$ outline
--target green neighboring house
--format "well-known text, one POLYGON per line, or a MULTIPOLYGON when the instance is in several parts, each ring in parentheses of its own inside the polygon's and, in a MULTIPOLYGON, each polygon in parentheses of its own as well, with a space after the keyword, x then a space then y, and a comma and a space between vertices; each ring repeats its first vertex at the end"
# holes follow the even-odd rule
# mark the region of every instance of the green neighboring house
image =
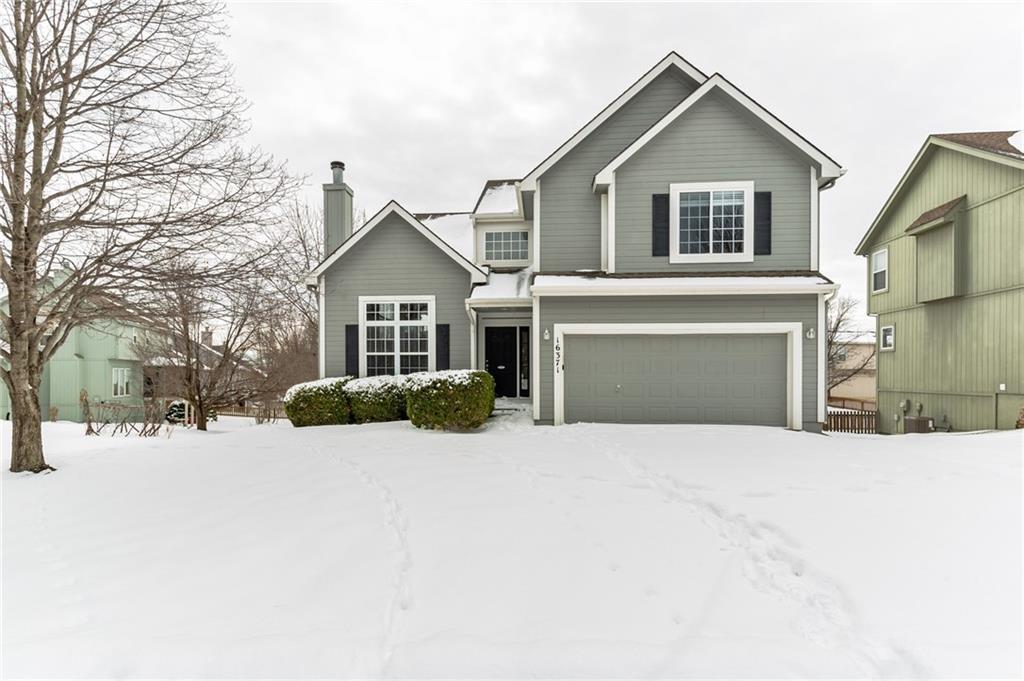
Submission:
POLYGON ((868 313, 877 319, 877 393, 880 433, 900 433, 913 424, 904 417, 933 417, 935 427, 967 430, 1016 427, 1024 403, 1024 134, 1012 131, 930 135, 856 249, 856 255, 866 256, 868 313))
MULTIPOLYGON (((44 368, 39 397, 43 418, 48 420, 50 408, 56 408, 58 420, 82 422, 83 418, 78 396, 83 388, 88 391, 91 404, 110 403, 141 408, 143 401, 143 365, 134 352, 134 340, 141 331, 134 326, 112 321, 74 329, 44 368)), ((9 419, 11 407, 7 387, 0 382, 0 418, 9 419)))

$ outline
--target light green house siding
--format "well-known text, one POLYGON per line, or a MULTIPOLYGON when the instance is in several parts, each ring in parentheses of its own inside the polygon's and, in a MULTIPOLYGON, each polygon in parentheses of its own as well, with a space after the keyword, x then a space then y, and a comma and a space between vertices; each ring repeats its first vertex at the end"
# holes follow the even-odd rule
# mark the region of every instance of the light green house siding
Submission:
POLYGON ((902 432, 903 405, 910 399, 912 415, 920 404, 922 414, 940 419, 945 415, 954 429, 1012 428, 1024 403, 1024 170, 963 152, 934 146, 928 150, 862 252, 866 256, 868 313, 876 316, 877 327, 894 326, 895 349, 877 354, 879 429, 884 433, 902 432), (920 214, 963 195, 967 198, 949 223, 915 236, 904 233, 920 214), (871 293, 871 253, 888 248, 888 291, 871 293))
MULTIPOLYGON (((142 365, 132 350, 134 331, 132 327, 116 323, 107 323, 74 329, 44 368, 40 390, 40 405, 44 418, 49 418, 49 410, 56 407, 58 420, 83 421, 79 399, 82 388, 87 390, 91 403, 111 402, 115 404, 141 407, 143 387, 142 365), (113 371, 115 367, 129 368, 130 386, 128 396, 114 396, 113 371)), ((9 418, 10 400, 5 386, 0 383, 0 417, 9 418)))

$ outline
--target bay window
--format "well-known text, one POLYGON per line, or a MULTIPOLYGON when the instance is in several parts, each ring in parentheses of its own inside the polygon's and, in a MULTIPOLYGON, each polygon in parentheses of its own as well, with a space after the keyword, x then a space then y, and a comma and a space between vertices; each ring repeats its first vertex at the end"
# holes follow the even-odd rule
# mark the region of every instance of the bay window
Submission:
POLYGON ((714 183, 674 183, 670 185, 670 243, 669 262, 674 263, 701 262, 753 262, 753 218, 754 182, 718 182, 714 183))
POLYGON ((370 376, 404 374, 434 370, 434 296, 405 296, 395 297, 365 296, 359 298, 360 322, 360 376, 370 376))

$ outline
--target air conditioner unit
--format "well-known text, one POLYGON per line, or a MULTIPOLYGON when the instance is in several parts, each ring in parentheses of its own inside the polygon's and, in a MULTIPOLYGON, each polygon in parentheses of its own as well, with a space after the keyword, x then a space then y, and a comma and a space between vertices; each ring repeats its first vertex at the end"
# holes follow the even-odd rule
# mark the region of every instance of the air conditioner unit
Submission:
POLYGON ((904 416, 904 433, 928 433, 934 431, 934 418, 925 416, 904 416))

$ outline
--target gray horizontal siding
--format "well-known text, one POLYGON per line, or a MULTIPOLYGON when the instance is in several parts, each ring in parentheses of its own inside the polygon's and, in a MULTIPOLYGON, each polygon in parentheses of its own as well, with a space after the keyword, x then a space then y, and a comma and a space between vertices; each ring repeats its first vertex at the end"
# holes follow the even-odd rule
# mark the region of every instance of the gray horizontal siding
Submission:
MULTIPOLYGON (((616 270, 622 272, 674 271, 810 269, 810 163, 796 156, 747 113, 736 110, 721 93, 713 92, 702 99, 639 151, 616 172, 615 193, 616 270), (755 181, 755 191, 770 191, 772 195, 772 254, 756 256, 751 263, 670 264, 666 256, 652 257, 651 196, 668 192, 670 183, 733 181, 755 181)), ((752 215, 746 225, 752 226, 752 215)))
POLYGON ((470 368, 469 322, 465 307, 471 284, 469 272, 445 254, 398 216, 388 216, 325 273, 325 368, 327 377, 345 375, 345 325, 358 323, 358 297, 373 295, 432 295, 436 297, 435 320, 437 324, 450 324, 450 348, 451 368, 470 368))
POLYGON ((652 82, 580 143, 540 178, 540 232, 541 266, 544 271, 565 271, 581 269, 598 269, 601 265, 600 197, 592 190, 593 176, 608 162, 694 90, 693 82, 671 68, 652 82))
MULTIPOLYGON (((544 340, 543 330, 551 330, 555 323, 675 323, 732 322, 800 322, 806 329, 817 325, 817 295, 761 295, 757 296, 657 296, 635 297, 543 297, 539 299, 541 328, 540 339, 540 421, 550 423, 553 419, 553 337, 544 340)), ((803 346, 803 421, 806 428, 813 429, 817 419, 816 407, 817 375, 817 341, 809 341, 802 337, 803 346)))

